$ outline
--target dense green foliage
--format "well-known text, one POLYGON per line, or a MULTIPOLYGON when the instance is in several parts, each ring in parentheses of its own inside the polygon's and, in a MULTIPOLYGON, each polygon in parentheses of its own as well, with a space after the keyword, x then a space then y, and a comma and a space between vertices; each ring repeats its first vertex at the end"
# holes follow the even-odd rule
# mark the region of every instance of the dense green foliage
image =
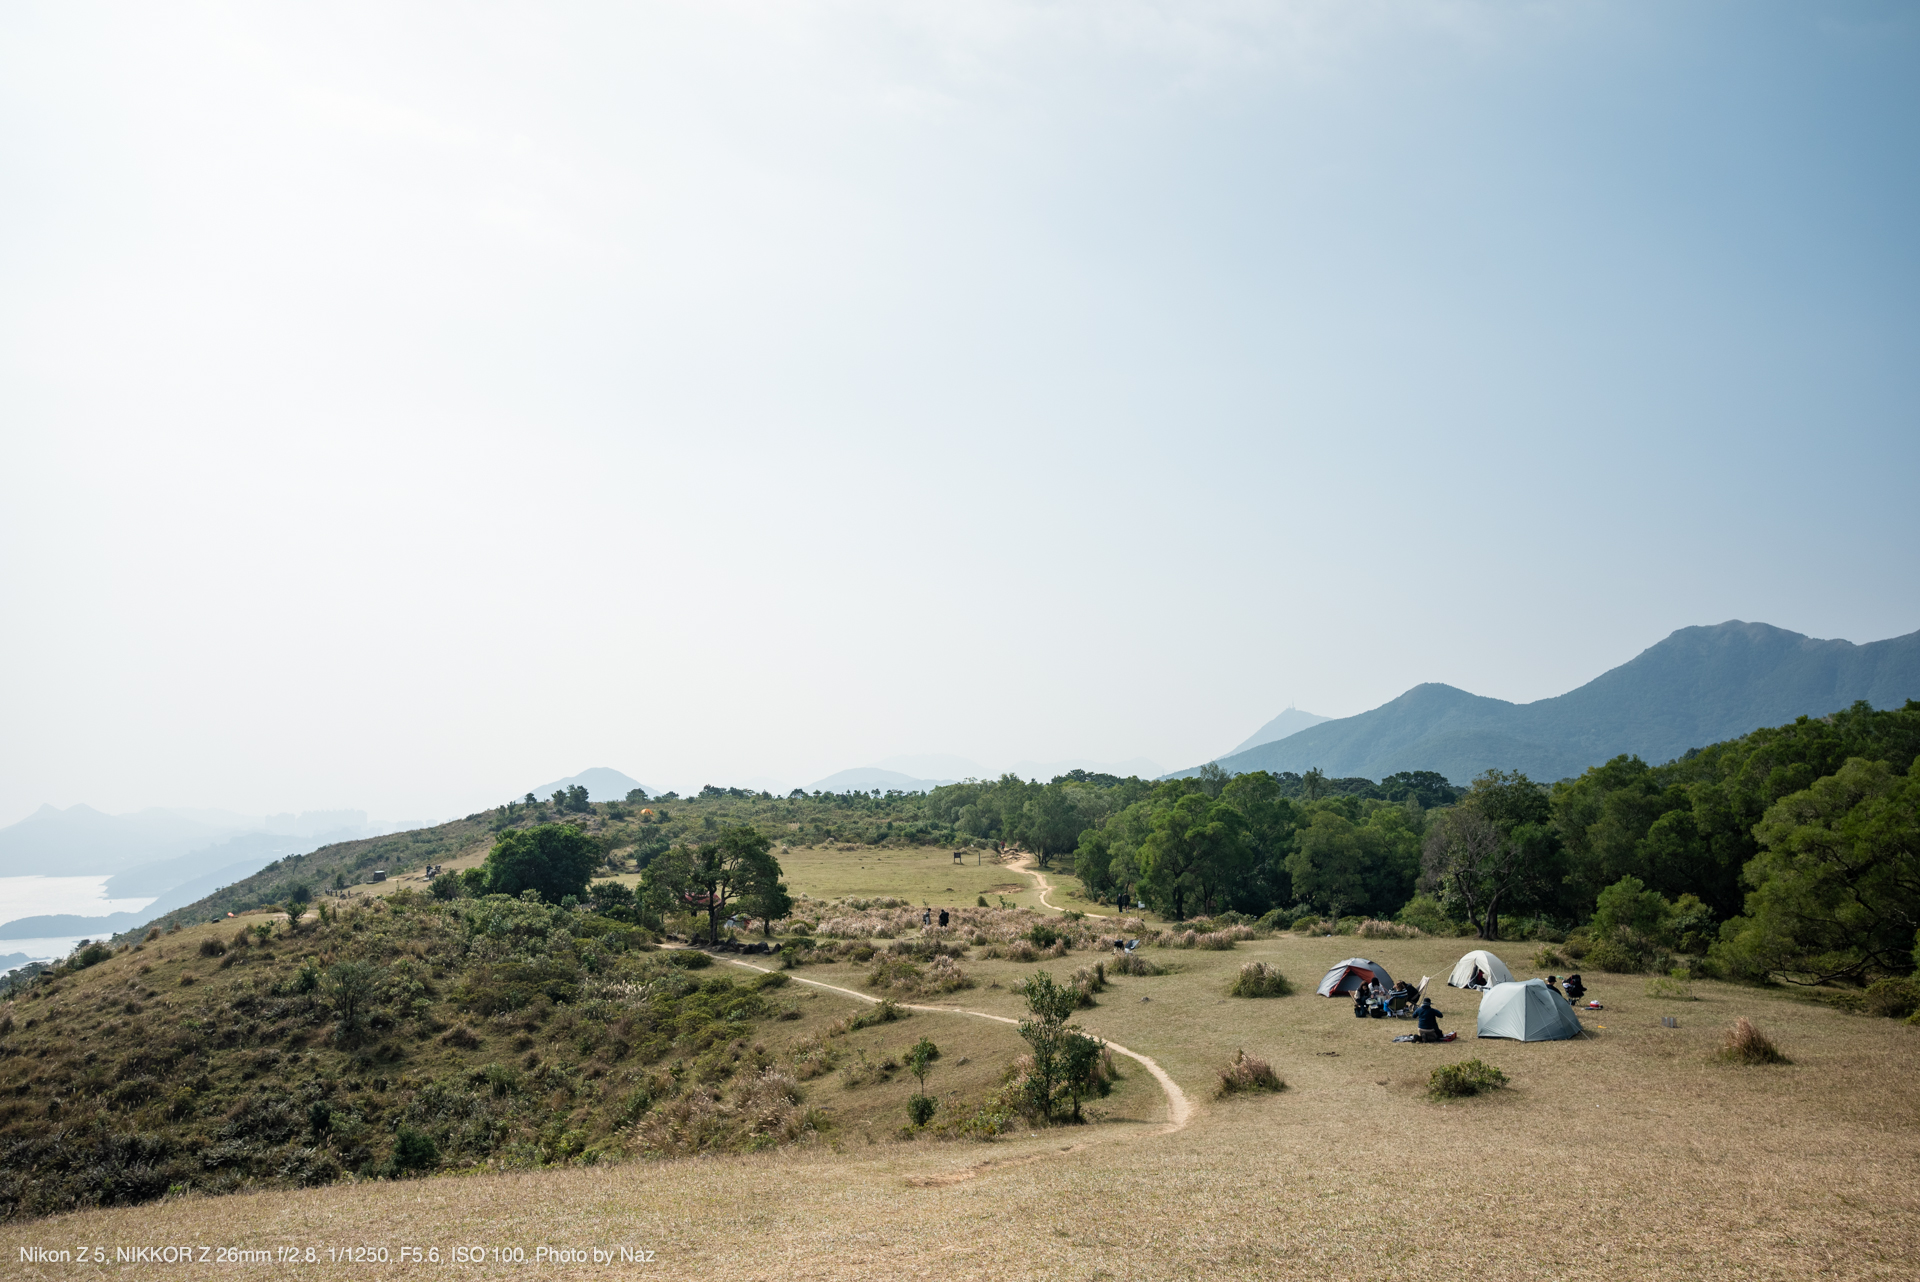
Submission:
POLYGON ((548 902, 557 903, 569 895, 578 897, 586 891, 588 880, 601 861, 601 852, 593 842, 576 826, 550 824, 501 834, 484 864, 484 886, 486 893, 516 896, 531 890, 548 902))

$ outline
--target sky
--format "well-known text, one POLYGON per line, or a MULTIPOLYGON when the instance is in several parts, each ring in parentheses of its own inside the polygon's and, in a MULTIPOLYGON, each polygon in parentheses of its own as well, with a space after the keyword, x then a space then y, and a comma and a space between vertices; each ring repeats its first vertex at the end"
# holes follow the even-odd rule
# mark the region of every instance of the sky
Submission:
POLYGON ((1225 752, 1286 706, 1351 716, 1427 680, 1519 702, 1566 692, 1682 627, 1739 618, 1862 643, 1919 629, 1920 13, 1907 4, 1376 2, 749 3, 412 5, 7 5, 0 18, 0 824, 49 805, 216 806, 253 814, 349 806, 383 817, 444 819, 595 764, 678 790, 751 778, 793 781, 919 753, 1002 762, 1145 757, 1177 769, 1225 752))

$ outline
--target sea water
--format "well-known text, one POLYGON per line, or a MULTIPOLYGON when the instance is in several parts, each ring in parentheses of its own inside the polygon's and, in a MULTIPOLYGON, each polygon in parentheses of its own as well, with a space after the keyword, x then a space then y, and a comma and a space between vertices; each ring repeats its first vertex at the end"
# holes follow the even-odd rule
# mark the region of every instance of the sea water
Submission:
POLYGON ((35 875, 0 878, 0 960, 0 972, 24 963, 15 955, 24 954, 24 961, 46 961, 66 956, 83 936, 64 937, 4 938, 5 924, 22 918, 59 914, 98 916, 119 912, 137 912, 155 901, 153 897, 108 899, 105 892, 108 876, 65 877, 35 875))

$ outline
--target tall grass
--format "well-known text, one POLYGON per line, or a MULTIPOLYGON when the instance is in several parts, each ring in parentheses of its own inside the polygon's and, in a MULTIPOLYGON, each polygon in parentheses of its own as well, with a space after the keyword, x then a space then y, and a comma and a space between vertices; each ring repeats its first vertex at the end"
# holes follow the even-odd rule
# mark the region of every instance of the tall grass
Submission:
POLYGON ((1739 1018, 1727 1029, 1719 1057, 1730 1062, 1758 1065, 1791 1063, 1790 1059, 1748 1018, 1743 1016, 1739 1018))
POLYGON ((1228 991, 1230 997, 1257 998, 1284 996, 1292 992, 1292 986, 1278 968, 1262 961, 1255 961, 1244 964, 1228 991))
POLYGON ((1266 1061, 1246 1055, 1241 1049, 1232 1062, 1216 1071, 1218 1082, 1215 1093, 1219 1097, 1245 1093, 1276 1092, 1285 1089, 1285 1083, 1266 1061))

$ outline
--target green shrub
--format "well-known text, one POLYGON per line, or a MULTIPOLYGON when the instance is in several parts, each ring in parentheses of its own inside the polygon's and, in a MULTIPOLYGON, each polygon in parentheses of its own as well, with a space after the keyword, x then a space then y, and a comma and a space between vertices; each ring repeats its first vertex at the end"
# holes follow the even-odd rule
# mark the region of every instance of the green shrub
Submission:
POLYGON ((1218 1083, 1215 1093, 1221 1097, 1241 1093, 1276 1092, 1285 1089, 1285 1084, 1266 1061, 1247 1056, 1243 1050, 1237 1052, 1234 1062, 1217 1070, 1218 1083))
POLYGON ((1661 976, 1657 976, 1647 980, 1646 995, 1651 998, 1685 1001, 1696 1000, 1687 984, 1676 978, 1661 976))
POLYGON ((912 1124, 917 1127, 924 1127, 931 1121, 936 1111, 938 1102, 935 1097, 922 1094, 913 1094, 908 1101, 908 1111, 912 1124))
POLYGON ((1111 967, 1112 973, 1131 976, 1156 976, 1168 973, 1168 969, 1151 961, 1144 955, 1136 951, 1120 953, 1115 959, 1111 967))
POLYGON ((402 1124, 397 1131, 392 1154, 392 1163, 395 1171, 418 1171, 431 1169, 438 1165, 439 1158, 437 1146, 429 1135, 409 1125, 402 1124))
POLYGON ((210 937, 202 940, 198 948, 199 955, 205 957, 216 957, 224 955, 227 949, 226 945, 216 938, 210 937))
POLYGON ((983 908, 989 907, 984 895, 977 895, 976 900, 976 906, 983 908))
POLYGON ((1920 979, 1888 977, 1877 981, 1868 987, 1865 994, 1865 1012, 1872 1015, 1891 1018, 1906 1018, 1920 1011, 1920 979))
POLYGON ((1433 895, 1424 892, 1414 896, 1393 916, 1396 922, 1412 926, 1430 935, 1446 937, 1457 933, 1456 925, 1433 895))
POLYGON ((1476 1058, 1434 1069, 1430 1076, 1428 1094, 1435 1099, 1466 1097, 1507 1086, 1509 1079, 1502 1071, 1476 1058))
POLYGON ((1025 938, 1036 948, 1041 949, 1051 948, 1063 938, 1062 933, 1045 922, 1036 924, 1026 932, 1025 938))
POLYGON ((705 969, 713 964, 712 956, 697 949, 671 949, 666 953, 671 964, 685 970, 705 969))
POLYGON ((1278 968, 1261 961, 1253 961, 1242 966, 1237 977, 1229 989, 1229 996, 1247 998, 1279 997, 1292 993, 1292 987, 1278 968))

